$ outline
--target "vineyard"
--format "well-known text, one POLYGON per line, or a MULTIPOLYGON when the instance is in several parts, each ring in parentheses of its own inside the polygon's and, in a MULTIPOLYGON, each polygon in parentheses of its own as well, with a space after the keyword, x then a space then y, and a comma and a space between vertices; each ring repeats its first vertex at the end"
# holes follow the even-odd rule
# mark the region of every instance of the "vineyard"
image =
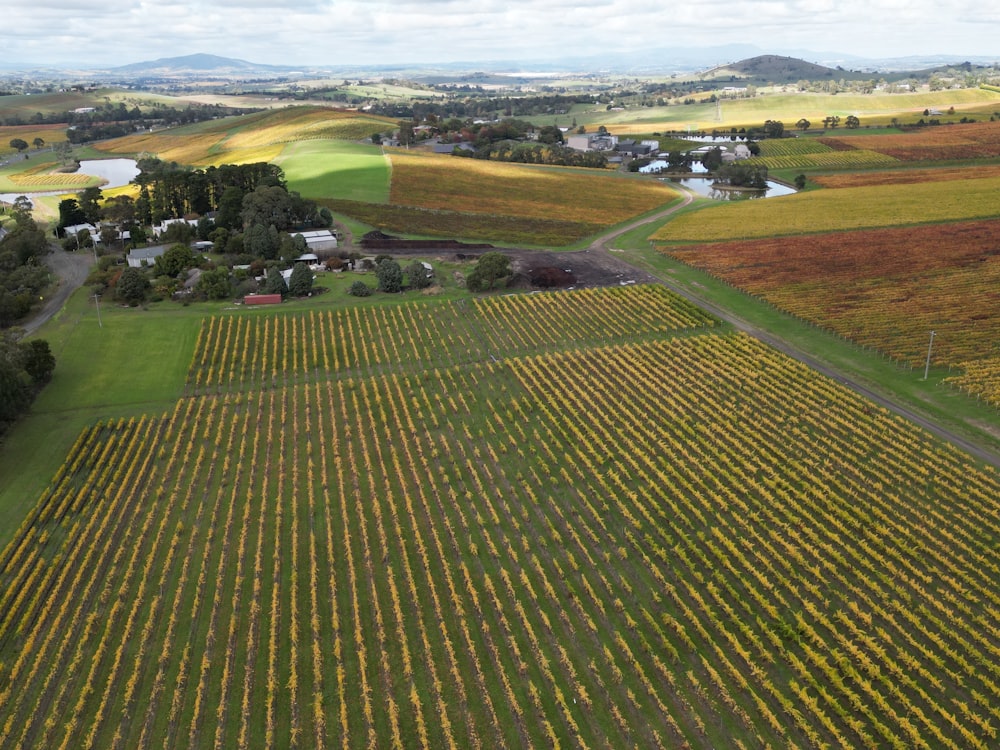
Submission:
POLYGON ((833 169, 862 169, 883 168, 899 163, 896 158, 871 150, 856 149, 846 150, 838 150, 824 144, 817 138, 800 138, 766 139, 759 143, 761 155, 753 158, 751 162, 762 164, 770 169, 820 168, 833 169))
POLYGON ((998 227, 997 220, 937 225, 918 230, 890 229, 819 235, 800 245, 778 239, 703 245, 663 249, 672 257, 699 268, 794 315, 909 366, 918 367, 926 361, 930 330, 935 332, 932 363, 963 371, 946 381, 995 405, 1000 405, 1000 378, 996 367, 1000 318, 1000 261, 995 240, 998 227))
MULTIPOLYGON (((700 211, 679 215, 656 231, 651 238, 661 242, 709 242, 797 235, 813 235, 829 232, 996 218, 996 194, 1000 186, 1000 177, 971 174, 958 189, 953 181, 937 181, 887 185, 869 185, 831 190, 812 191, 783 196, 780 200, 750 201, 723 204, 700 211)), ((807 241, 801 237, 794 242, 807 241)))
POLYGON ((853 134, 842 137, 827 137, 819 139, 823 144, 835 149, 850 151, 857 149, 867 149, 901 161, 937 161, 996 157, 1000 151, 1000 124, 993 122, 955 124, 921 128, 896 135, 873 135, 853 134))
POLYGON ((711 318, 658 287, 629 287, 339 312, 206 320, 191 368, 189 392, 169 415, 105 422, 85 431, 0 560, 0 741, 2 747, 592 747, 992 747, 1000 724, 999 480, 964 456, 818 374, 743 335, 716 333, 711 318))

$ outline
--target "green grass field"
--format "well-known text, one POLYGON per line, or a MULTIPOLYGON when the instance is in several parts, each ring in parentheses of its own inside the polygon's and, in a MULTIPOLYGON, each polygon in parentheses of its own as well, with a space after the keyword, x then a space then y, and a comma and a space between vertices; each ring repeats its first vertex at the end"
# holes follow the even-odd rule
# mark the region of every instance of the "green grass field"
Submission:
POLYGON ((358 201, 375 204, 386 204, 389 199, 391 169, 389 160, 382 152, 380 147, 335 140, 310 140, 288 144, 274 162, 284 170, 290 189, 297 191, 306 198, 317 199, 323 198, 358 201))

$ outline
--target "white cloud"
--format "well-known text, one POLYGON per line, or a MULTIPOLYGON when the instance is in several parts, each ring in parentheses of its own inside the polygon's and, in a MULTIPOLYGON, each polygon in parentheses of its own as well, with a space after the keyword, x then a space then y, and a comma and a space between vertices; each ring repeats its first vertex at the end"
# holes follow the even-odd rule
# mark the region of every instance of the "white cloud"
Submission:
POLYGON ((42 0, 11 5, 5 12, 4 34, 0 39, 0 62, 87 66, 112 65, 204 52, 265 63, 336 65, 506 59, 554 59, 609 51, 751 43, 764 50, 802 49, 877 57, 917 54, 1000 55, 995 45, 1000 10, 963 0, 753 0, 736 4, 728 0, 705 0, 699 3, 661 4, 635 0, 482 0, 473 4, 449 0, 408 0, 398 3, 375 0, 184 0, 165 4, 142 0, 125 0, 112 4, 90 0, 42 0))

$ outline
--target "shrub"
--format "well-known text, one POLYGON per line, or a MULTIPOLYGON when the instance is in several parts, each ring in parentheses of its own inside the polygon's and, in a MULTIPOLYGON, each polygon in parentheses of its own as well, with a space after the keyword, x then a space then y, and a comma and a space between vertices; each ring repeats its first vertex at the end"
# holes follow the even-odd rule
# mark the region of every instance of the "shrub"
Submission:
POLYGON ((348 290, 348 295, 359 297, 365 297, 370 296, 374 290, 362 281, 358 280, 351 285, 348 290))

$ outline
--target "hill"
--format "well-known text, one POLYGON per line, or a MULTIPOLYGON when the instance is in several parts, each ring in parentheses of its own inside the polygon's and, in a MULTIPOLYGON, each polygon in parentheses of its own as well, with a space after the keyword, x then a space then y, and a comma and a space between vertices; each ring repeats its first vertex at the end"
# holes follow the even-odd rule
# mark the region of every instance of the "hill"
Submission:
POLYGON ((846 78, 857 77, 862 74, 838 68, 832 68, 796 58, 769 54, 765 54, 730 63, 707 70, 700 76, 706 80, 714 80, 733 78, 749 82, 764 83, 772 82, 777 83, 792 82, 802 80, 820 80, 826 78, 846 78))
POLYGON ((260 74, 275 75, 289 72, 297 69, 286 66, 277 66, 255 63, 240 59, 230 58, 210 54, 199 53, 179 57, 161 58, 151 61, 143 61, 113 68, 109 72, 127 76, 163 76, 204 75, 208 73, 220 75, 256 75, 260 74))

